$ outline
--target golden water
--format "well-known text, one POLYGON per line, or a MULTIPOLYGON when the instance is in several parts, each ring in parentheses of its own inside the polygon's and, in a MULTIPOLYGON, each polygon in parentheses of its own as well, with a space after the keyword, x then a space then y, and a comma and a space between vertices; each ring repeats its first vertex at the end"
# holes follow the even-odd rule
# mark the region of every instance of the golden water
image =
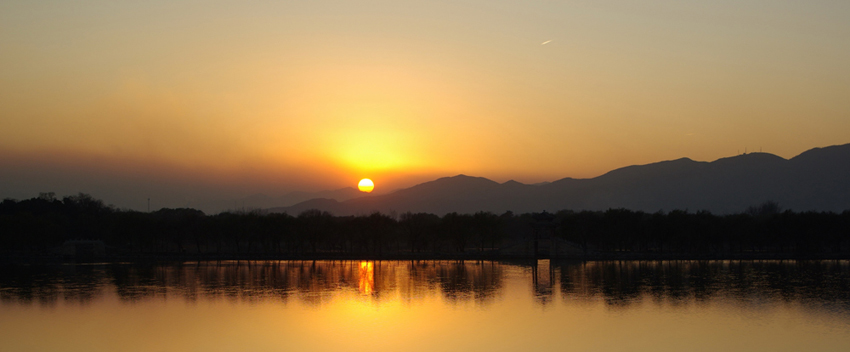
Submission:
POLYGON ((12 267, 2 268, 0 279, 0 351, 526 351, 850 351, 850 263, 845 261, 785 262, 712 261, 550 263, 546 261, 517 263, 466 261, 302 261, 208 262, 142 266, 113 264, 12 267))

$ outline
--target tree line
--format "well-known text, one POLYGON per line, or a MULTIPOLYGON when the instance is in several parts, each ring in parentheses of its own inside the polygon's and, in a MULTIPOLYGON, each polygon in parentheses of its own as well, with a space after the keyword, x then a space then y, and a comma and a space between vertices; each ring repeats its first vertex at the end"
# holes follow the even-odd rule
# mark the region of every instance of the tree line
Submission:
POLYGON ((230 211, 209 215, 195 209, 181 208, 144 212, 116 209, 84 193, 58 198, 52 193, 42 193, 38 197, 20 201, 7 199, 0 203, 0 255, 61 255, 62 245, 75 240, 101 241, 111 255, 160 255, 230 256, 272 255, 286 257, 384 256, 470 255, 535 256, 544 248, 555 246, 572 249, 575 256, 591 256, 624 254, 665 255, 716 255, 768 253, 794 255, 850 255, 850 213, 782 211, 777 203, 767 202, 738 214, 716 215, 706 211, 690 212, 683 210, 649 213, 624 209, 610 209, 606 211, 579 211, 563 210, 555 213, 499 214, 480 212, 473 214, 450 213, 443 216, 425 213, 382 214, 377 212, 358 216, 338 216, 319 210, 311 210, 295 215, 258 211, 230 211))

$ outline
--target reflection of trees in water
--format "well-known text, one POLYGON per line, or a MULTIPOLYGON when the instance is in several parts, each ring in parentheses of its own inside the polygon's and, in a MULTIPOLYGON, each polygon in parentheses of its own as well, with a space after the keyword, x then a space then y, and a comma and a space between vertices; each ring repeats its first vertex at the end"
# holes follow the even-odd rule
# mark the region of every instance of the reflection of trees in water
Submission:
POLYGON ((443 263, 437 266, 434 277, 438 280, 440 288, 445 298, 451 302, 473 300, 479 303, 490 303, 502 286, 502 275, 501 265, 495 262, 475 261, 453 261, 443 263))
POLYGON ((609 305, 621 306, 650 297, 655 302, 677 304, 706 301, 713 298, 722 298, 753 305, 763 302, 796 301, 808 305, 826 306, 844 311, 850 311, 850 262, 846 261, 614 261, 567 264, 560 265, 560 287, 564 299, 595 300, 602 298, 609 305))
POLYGON ((30 303, 37 302, 43 305, 53 305, 61 298, 65 300, 85 304, 97 298, 103 294, 101 287, 106 283, 103 268, 96 266, 63 266, 54 267, 54 270, 48 272, 37 266, 13 266, 0 268, 0 300, 5 302, 16 301, 24 303, 30 303))
POLYGON ((396 296, 405 301, 420 299, 432 293, 440 292, 451 301, 475 300, 485 302, 501 287, 501 265, 493 262, 421 261, 224 261, 220 262, 191 262, 167 265, 144 264, 126 265, 119 264, 76 266, 33 266, 0 268, 0 297, 3 301, 38 302, 44 304, 64 300, 86 302, 113 288, 120 300, 135 301, 146 299, 163 299, 176 296, 189 300, 225 298, 230 300, 248 302, 273 299, 285 302, 292 297, 311 305, 319 305, 330 299, 339 291, 358 292, 378 301, 396 296), (364 291, 364 284, 370 287, 364 291))
POLYGON ((591 302, 601 300, 612 306, 625 306, 645 300, 666 304, 687 304, 715 299, 755 307, 763 303, 796 302, 811 307, 850 312, 850 261, 625 261, 570 263, 541 261, 535 266, 531 263, 511 264, 485 261, 246 261, 192 262, 164 265, 146 264, 67 265, 49 266, 0 266, 0 302, 51 305, 61 300, 85 304, 113 290, 122 301, 133 301, 181 297, 186 300, 221 299, 245 302, 272 300, 286 302, 291 299, 310 305, 320 305, 345 292, 362 296, 377 302, 392 298, 410 302, 441 294, 447 303, 470 302, 488 304, 502 292, 505 284, 505 270, 510 267, 521 267, 538 303, 547 304, 559 289, 564 300, 591 302), (362 291, 363 282, 371 277, 371 289, 362 291), (363 266, 372 268, 364 277, 363 266))
POLYGON ((552 302, 552 299, 554 295, 555 277, 555 269, 556 267, 553 262, 548 259, 542 259, 544 260, 524 261, 520 266, 529 268, 530 281, 535 299, 540 304, 544 306, 552 302))

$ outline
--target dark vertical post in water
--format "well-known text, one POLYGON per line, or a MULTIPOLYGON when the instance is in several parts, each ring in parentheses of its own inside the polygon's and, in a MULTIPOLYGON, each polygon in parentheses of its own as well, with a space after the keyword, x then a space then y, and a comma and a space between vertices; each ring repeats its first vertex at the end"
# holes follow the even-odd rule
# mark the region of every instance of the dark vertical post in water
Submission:
POLYGON ((532 283, 534 294, 539 301, 544 304, 548 303, 551 299, 553 293, 554 279, 553 265, 551 259, 542 259, 540 260, 534 260, 532 266, 532 283))
POLYGON ((377 295, 379 289, 379 285, 383 284, 379 282, 380 277, 381 266, 381 262, 380 260, 376 260, 374 265, 374 269, 372 273, 373 289, 372 287, 373 293, 373 294, 377 295))
POLYGON ((552 261, 550 258, 549 268, 550 282, 550 286, 553 287, 555 286, 555 265, 553 265, 552 261))
POLYGON ((538 261, 536 258, 532 263, 531 268, 532 266, 532 282, 533 288, 536 292, 538 284, 538 276, 537 278, 538 272, 538 261))

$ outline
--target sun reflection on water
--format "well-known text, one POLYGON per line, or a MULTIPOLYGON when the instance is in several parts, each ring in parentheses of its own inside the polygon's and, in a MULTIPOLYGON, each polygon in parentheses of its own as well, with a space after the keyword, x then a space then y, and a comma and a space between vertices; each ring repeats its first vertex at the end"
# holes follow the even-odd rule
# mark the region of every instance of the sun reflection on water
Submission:
POLYGON ((359 278, 359 290, 361 294, 367 295, 371 295, 374 290, 374 264, 375 263, 371 262, 364 261, 360 263, 359 278))

